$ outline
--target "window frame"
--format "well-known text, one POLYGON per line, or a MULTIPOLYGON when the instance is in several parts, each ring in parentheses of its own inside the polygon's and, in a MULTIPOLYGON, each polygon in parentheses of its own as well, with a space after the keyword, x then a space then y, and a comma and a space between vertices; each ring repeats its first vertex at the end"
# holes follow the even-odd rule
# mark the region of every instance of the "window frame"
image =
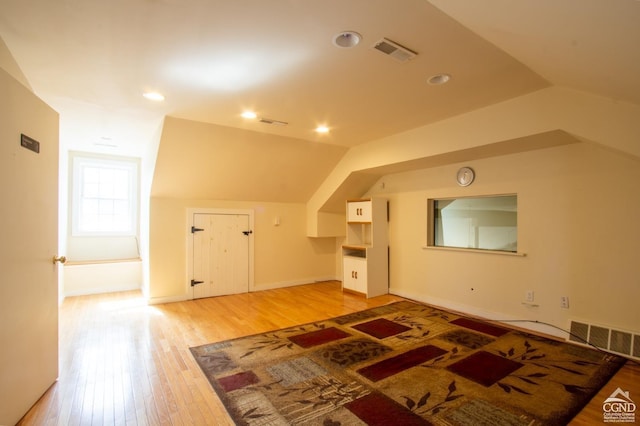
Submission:
POLYGON ((507 194, 475 195, 456 197, 427 198, 427 242, 425 248, 432 249, 461 251, 510 255, 524 256, 525 254, 519 251, 520 244, 519 240, 518 213, 518 193, 509 193, 507 194), (491 248, 484 248, 453 246, 439 245, 436 244, 436 201, 451 201, 469 199, 496 198, 501 197, 515 197, 516 212, 515 236, 516 234, 515 246, 515 250, 507 250, 491 248))
POLYGON ((136 158, 110 156, 104 155, 73 152, 71 156, 71 226, 71 237, 137 237, 139 228, 140 161, 136 158), (84 230, 80 227, 81 210, 83 197, 82 192, 84 184, 84 170, 89 167, 123 170, 127 171, 129 188, 128 194, 129 210, 127 215, 129 219, 129 228, 125 230, 114 231, 84 230))

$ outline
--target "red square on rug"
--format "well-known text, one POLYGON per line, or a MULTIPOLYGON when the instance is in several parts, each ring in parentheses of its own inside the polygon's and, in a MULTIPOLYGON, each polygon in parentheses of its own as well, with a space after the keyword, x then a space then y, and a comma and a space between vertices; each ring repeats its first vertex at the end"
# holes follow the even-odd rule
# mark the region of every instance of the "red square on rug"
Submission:
POLYGON ((509 332, 510 330, 479 321, 472 320, 467 318, 459 318, 455 320, 449 322, 450 323, 473 330, 496 337, 499 337, 509 332))
POLYGON ((374 320, 368 322, 352 326, 353 328, 377 338, 380 339, 396 335, 411 329, 410 327, 382 318, 374 320))
POLYGON ((430 425, 433 424, 415 414, 396 402, 381 394, 374 392, 346 404, 345 407, 364 422, 368 425, 401 425, 405 426, 422 425, 430 425))
POLYGON ((351 335, 341 330, 334 327, 328 327, 330 328, 323 329, 302 334, 288 337, 289 340, 298 345, 304 348, 307 348, 342 339, 351 335))
POLYGON ((226 392, 230 392, 237 389, 243 388, 249 385, 255 384, 259 382, 259 378, 251 371, 245 371, 247 372, 242 372, 229 376, 223 377, 218 379, 218 381, 222 387, 226 392))
POLYGON ((521 363, 498 356, 485 351, 479 351, 447 367, 447 369, 461 376, 487 387, 492 385, 523 366, 521 363))
POLYGON ((427 345, 409 351, 357 370, 358 373, 372 381, 375 382, 399 373, 429 360, 437 357, 447 352, 447 351, 432 345, 427 345))

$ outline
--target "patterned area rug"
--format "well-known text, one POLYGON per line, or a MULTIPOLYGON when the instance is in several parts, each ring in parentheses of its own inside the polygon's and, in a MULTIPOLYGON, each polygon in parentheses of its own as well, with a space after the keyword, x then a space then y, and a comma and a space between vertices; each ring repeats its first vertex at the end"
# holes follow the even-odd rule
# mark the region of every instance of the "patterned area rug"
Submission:
POLYGON ((343 425, 562 425, 567 423, 597 392, 624 363, 624 358, 602 354, 597 351, 506 329, 412 302, 399 302, 329 320, 192 348, 192 353, 235 422, 240 425, 285 425, 294 424, 334 426, 343 425))

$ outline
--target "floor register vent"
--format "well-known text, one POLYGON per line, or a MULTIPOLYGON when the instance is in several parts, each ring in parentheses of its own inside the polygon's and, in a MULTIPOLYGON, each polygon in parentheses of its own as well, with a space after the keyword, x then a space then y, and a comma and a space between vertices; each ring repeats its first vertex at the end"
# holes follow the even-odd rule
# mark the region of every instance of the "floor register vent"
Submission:
POLYGON ((585 345, 587 343, 602 349, 640 360, 640 334, 631 332, 618 330, 604 326, 591 324, 581 321, 572 320, 570 328, 571 334, 567 340, 585 345))

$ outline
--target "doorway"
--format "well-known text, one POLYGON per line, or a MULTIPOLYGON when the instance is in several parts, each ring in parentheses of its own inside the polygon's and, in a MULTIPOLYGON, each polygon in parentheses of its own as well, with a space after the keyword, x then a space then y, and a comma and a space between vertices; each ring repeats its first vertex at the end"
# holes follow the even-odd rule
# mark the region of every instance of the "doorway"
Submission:
POLYGON ((249 292, 252 285, 253 257, 253 210, 190 210, 189 215, 189 247, 188 254, 189 276, 188 283, 190 288, 189 293, 193 299, 249 292))

